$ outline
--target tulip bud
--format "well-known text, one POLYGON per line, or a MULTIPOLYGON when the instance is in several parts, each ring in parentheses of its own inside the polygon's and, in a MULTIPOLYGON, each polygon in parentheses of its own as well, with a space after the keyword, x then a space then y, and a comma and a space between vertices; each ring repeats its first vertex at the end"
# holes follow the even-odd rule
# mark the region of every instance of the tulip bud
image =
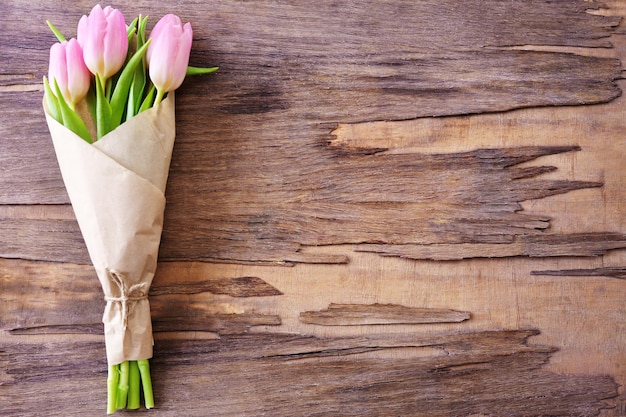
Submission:
POLYGON ((160 95, 174 90, 181 85, 185 77, 189 60, 193 34, 190 23, 187 23, 183 26, 179 17, 172 14, 168 14, 159 20, 152 30, 150 35, 151 43, 148 48, 147 53, 147 60, 150 78, 157 89, 160 95))
POLYGON ((128 39, 125 21, 122 13, 118 10, 108 6, 103 9, 98 3, 91 11, 88 16, 83 15, 79 22, 77 32, 77 39, 83 49, 85 64, 93 74, 97 74, 101 79, 105 80, 117 73, 125 62, 128 50, 128 39))
POLYGON ((90 73, 84 62, 82 49, 76 39, 72 38, 68 42, 56 43, 50 48, 49 75, 50 82, 54 85, 55 80, 66 102, 73 107, 85 97, 89 90, 90 86, 90 73))

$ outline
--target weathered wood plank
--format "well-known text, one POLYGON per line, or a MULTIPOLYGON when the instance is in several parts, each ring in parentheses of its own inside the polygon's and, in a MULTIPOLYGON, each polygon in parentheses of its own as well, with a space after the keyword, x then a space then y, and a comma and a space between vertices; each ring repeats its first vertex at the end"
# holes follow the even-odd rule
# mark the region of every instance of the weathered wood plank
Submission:
MULTIPOLYGON (((302 252, 302 246, 369 243, 410 244, 493 242, 549 226, 545 218, 519 215, 519 202, 602 184, 591 181, 542 181, 534 177, 552 169, 509 169, 509 165, 576 148, 495 149, 436 156, 360 155, 325 146, 336 124, 494 111, 528 106, 584 104, 609 101, 621 93, 614 81, 621 76, 618 60, 595 56, 511 49, 515 45, 555 45, 610 48, 608 39, 620 19, 586 13, 596 6, 583 1, 551 2, 537 0, 504 6, 499 2, 474 0, 460 8, 454 1, 337 3, 321 0, 314 8, 259 0, 252 3, 222 2, 207 13, 194 7, 171 6, 196 27, 193 63, 222 66, 216 76, 189 80, 177 98, 178 139, 172 164, 161 256, 162 260, 190 260, 253 263, 346 263, 346 256, 325 256, 302 252), (286 20, 300 22, 294 26, 281 24, 286 20), (451 21, 462 26, 448 31, 451 21)), ((67 204, 41 110, 41 91, 20 91, 2 90, 0 132, 0 204, 67 204)), ((2 53, 10 55, 2 82, 6 86, 38 83, 47 66, 47 46, 54 40, 45 25, 18 25, 21 15, 47 15, 64 32, 72 34, 84 3, 65 14, 43 5, 28 5, 15 0, 0 5, 0 10, 10 21, 2 53), (26 68, 18 57, 27 55, 31 64, 26 68), (28 33, 12 37, 12 31, 28 33)), ((70 219, 22 219, 10 217, 0 221, 0 257, 82 263, 89 261, 75 224, 70 219)), ((140 12, 158 16, 157 3, 124 6, 127 15, 140 12)))
POLYGON ((347 304, 330 304, 327 309, 319 311, 307 311, 300 313, 299 319, 304 323, 328 326, 346 326, 392 324, 411 324, 444 323, 462 322, 470 319, 471 313, 449 309, 414 308, 393 304, 373 304, 369 305, 347 304))
MULTIPOLYGON (((15 334, 84 333, 91 334, 103 334, 101 318, 105 303, 99 282, 91 266, 66 264, 48 264, 37 262, 5 261, 0 264, 0 329, 8 330, 15 334)), ((266 325, 271 326, 280 324, 280 316, 249 311, 231 311, 224 307, 207 302, 203 294, 213 294, 238 298, 276 296, 283 293, 260 278, 222 276, 208 280, 202 278, 202 267, 174 263, 162 265, 150 291, 151 310, 155 332, 200 331, 223 333, 243 332, 254 326, 266 325)))
MULTIPOLYGON (((210 313, 198 308, 186 308, 184 314, 174 315, 164 314, 161 306, 157 303, 153 316, 153 333, 172 332, 213 332, 221 335, 228 334, 239 334, 247 332, 254 326, 277 326, 281 324, 280 316, 275 315, 267 315, 252 313, 232 313, 228 314, 210 313)), ((7 329, 11 335, 38 335, 61 334, 67 335, 76 334, 82 334, 103 335, 103 326, 101 322, 95 321, 91 323, 75 324, 49 324, 33 326, 23 326, 7 329)), ((176 305, 181 308, 181 302, 176 305)))
MULTIPOLYGON (((619 94, 620 63, 614 58, 625 50, 618 18, 588 14, 600 4, 586 1, 404 1, 315 3, 226 0, 207 9, 205 3, 143 1, 117 4, 130 14, 141 11, 155 19, 166 11, 176 12, 195 26, 193 63, 222 66, 214 77, 188 80, 178 97, 178 138, 171 173, 162 259, 274 264, 309 263, 291 268, 161 262, 155 288, 185 285, 154 297, 158 349, 154 362, 159 415, 293 415, 294 408, 306 415, 548 415, 597 415, 616 389, 612 378, 589 375, 612 374, 623 386, 623 287, 620 280, 594 276, 606 265, 624 265, 623 250, 592 259, 518 259, 522 253, 598 254, 623 244, 623 204, 623 99, 606 106, 531 109, 508 113, 493 112, 517 107, 605 102, 619 94), (371 327, 315 327, 298 322, 299 311, 317 311, 332 302, 449 306, 473 312, 473 319, 459 324, 419 326, 428 336, 409 333, 347 338, 338 335, 366 333, 371 327), (493 253, 504 252, 529 235, 542 242, 519 250, 513 258, 451 262, 408 261, 364 253, 342 254, 351 247, 323 247, 337 243, 450 246, 446 256, 458 251, 474 256, 486 245, 494 245, 493 253), (563 350, 525 345, 530 332, 497 332, 440 336, 437 330, 541 327, 540 341, 563 350), (194 331, 221 333, 221 341, 168 340, 169 330, 202 337, 194 331), (582 279, 530 276, 533 270, 566 271, 586 270, 582 279), (489 115, 396 121, 423 116, 481 113, 489 115), (240 334, 257 325, 285 334, 240 334), (512 153, 549 165, 527 168, 512 153), (353 134, 333 139, 337 125, 353 134), (471 184, 478 170, 490 179, 471 184), (542 154, 528 145, 561 150, 542 154), (307 331, 321 332, 325 338, 302 335, 307 331), (471 240, 472 250, 460 250, 471 240), (469 162, 470 169, 454 170, 469 162), (331 267, 318 262, 343 263, 331 267)), ((105 389, 104 344, 71 342, 97 336, 103 301, 90 266, 2 260, 0 264, 0 276, 15 281, 13 288, 0 283, 0 327, 39 335, 0 334, 0 414, 102 415, 105 389), (40 333, 72 333, 64 343, 51 343, 62 337, 40 333)), ((68 34, 91 4, 80 0, 71 6, 9 0, 0 5, 6 23, 0 37, 0 205, 0 256, 89 263, 65 195, 40 109, 40 78, 46 72, 47 46, 52 38, 43 24, 23 25, 37 15, 49 18, 68 34)), ((612 0, 605 14, 625 14, 625 6, 612 0)), ((624 396, 612 415, 624 413, 624 396)))
POLYGON ((210 292, 214 294, 224 294, 236 297, 263 296, 283 295, 280 291, 268 284, 258 277, 236 277, 234 278, 221 278, 192 283, 178 283, 153 287, 150 292, 151 296, 178 294, 196 294, 206 292, 210 292))
MULTIPOLYGON (((307 176, 284 172, 284 183, 254 191, 245 190, 245 180, 222 178, 224 199, 188 198, 193 195, 204 195, 217 186, 214 182, 185 181, 174 187, 179 196, 170 198, 167 208, 160 257, 164 261, 188 260, 291 264, 300 262, 327 263, 345 263, 345 256, 302 253, 301 248, 308 246, 350 244, 371 244, 358 249, 418 258, 453 259, 475 256, 593 256, 624 246, 624 239, 615 233, 600 233, 585 235, 550 234, 532 237, 549 226, 549 218, 521 213, 521 202, 603 185, 593 181, 545 180, 534 177, 554 168, 548 167, 538 169, 518 168, 519 164, 544 156, 578 150, 575 146, 556 147, 526 147, 478 150, 458 153, 429 155, 348 155, 336 160, 332 167, 324 169, 319 159, 311 158, 308 168, 316 170, 307 176), (444 252, 419 256, 419 250, 444 252), (376 172, 376 178, 364 176, 363 172, 376 172)), ((33 219, 32 210, 16 208, 0 220, 0 230, 5 238, 0 243, 2 257, 77 263, 90 263, 77 223, 63 214, 55 218, 33 219)), ((197 172, 182 167, 192 180, 197 172)))
MULTIPOLYGON (((151 371, 159 416, 179 415, 181 409, 189 416, 205 415, 207 410, 221 416, 259 415, 292 416, 295 410, 302 416, 340 415, 347 416, 407 415, 440 416, 466 416, 480 414, 518 416, 550 415, 554 416, 595 415, 605 406, 604 401, 617 396, 617 385, 609 377, 572 376, 551 373, 542 369, 555 349, 528 345, 526 339, 536 331, 502 331, 422 337, 416 335, 327 339, 286 334, 265 334, 225 336, 218 340, 178 340, 158 339, 151 371), (403 358, 385 358, 386 354, 401 348, 414 351, 413 355, 403 358), (379 358, 367 357, 375 352, 379 358), (210 391, 216 396, 205 396, 210 391)), ((0 346, 0 358, 5 364, 0 395, 5 413, 25 416, 36 415, 43 409, 50 415, 100 414, 105 402, 103 348, 94 342, 50 343, 46 347, 26 343, 0 346), (71 393, 79 389, 93 395, 77 397, 71 393), (59 381, 64 381, 64 390, 57 389, 59 381), (47 392, 46 396, 30 394, 34 392, 47 392)))
MULTIPOLYGON (((462 8, 454 1, 363 1, 338 4, 329 0, 317 2, 315 8, 288 2, 255 1, 243 3, 228 0, 212 7, 210 13, 189 5, 168 5, 168 10, 179 14, 194 24, 195 40, 192 61, 200 65, 220 65, 221 71, 213 77, 188 80, 178 97, 178 143, 172 171, 172 184, 194 179, 214 182, 213 196, 219 197, 219 172, 225 169, 228 176, 250 181, 245 189, 263 189, 264 183, 276 181, 276 166, 306 175, 308 156, 293 158, 294 152, 318 144, 336 124, 376 120, 402 120, 425 116, 490 112, 528 106, 585 104, 609 101, 621 93, 614 81, 620 77, 620 64, 614 59, 550 52, 508 50, 513 45, 563 45, 585 47, 611 47, 608 38, 620 19, 586 13, 597 5, 582 1, 553 2, 537 0, 505 5, 495 0, 466 2, 462 8), (247 178, 246 167, 264 175, 262 183, 247 178), (196 178, 178 170, 180 166, 198 170, 196 178), (284 25, 285 20, 299 24, 284 25)), ((25 91, 1 90, 0 111, 4 116, 0 124, 0 167, 0 202, 7 204, 67 203, 41 111, 41 91, 25 91)), ((45 25, 22 25, 31 15, 46 16, 68 35, 73 34, 79 16, 91 7, 88 2, 76 2, 71 10, 10 0, 0 5, 8 25, 0 36, 4 66, 0 82, 8 86, 39 84, 47 69, 48 47, 55 39, 45 25)), ((157 1, 120 5, 128 16, 141 13, 156 17, 163 13, 157 1)))

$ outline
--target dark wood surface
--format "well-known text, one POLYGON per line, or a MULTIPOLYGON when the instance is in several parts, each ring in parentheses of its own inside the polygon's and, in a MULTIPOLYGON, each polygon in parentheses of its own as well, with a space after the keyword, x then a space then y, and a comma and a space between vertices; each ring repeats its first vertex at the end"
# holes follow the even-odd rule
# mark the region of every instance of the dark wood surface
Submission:
MULTIPOLYGON (((155 335, 153 370, 157 400, 155 415, 224 416, 485 416, 626 416, 626 322, 624 273, 626 240, 625 119, 622 72, 626 3, 620 0, 598 3, 583 1, 323 1, 117 2, 129 21, 139 13, 150 15, 150 28, 162 14, 173 12, 194 26, 192 65, 221 67, 215 75, 187 79, 176 95, 177 136, 169 179, 159 267, 150 295, 155 335)), ((10 0, 1 3, 0 68, 0 415, 101 415, 105 411, 106 369, 101 320, 104 301, 60 176, 41 106, 43 76, 47 72, 48 48, 55 41, 44 21, 48 19, 70 37, 79 18, 94 5, 87 1, 38 3, 10 0)))

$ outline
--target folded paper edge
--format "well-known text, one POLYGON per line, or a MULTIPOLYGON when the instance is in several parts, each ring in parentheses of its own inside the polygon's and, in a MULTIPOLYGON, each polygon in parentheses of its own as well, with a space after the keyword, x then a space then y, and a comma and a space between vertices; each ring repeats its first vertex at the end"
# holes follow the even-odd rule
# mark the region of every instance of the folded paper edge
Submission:
POLYGON ((159 104, 131 118, 91 145, 102 151, 123 166, 149 181, 164 193, 169 175, 169 169, 175 138, 175 98, 172 92, 159 104))
POLYGON ((115 159, 110 156, 99 148, 88 143, 53 118, 46 112, 46 118, 49 128, 55 149, 55 152, 63 151, 65 147, 62 142, 70 140, 74 142, 73 145, 80 147, 89 147, 94 150, 97 150, 100 154, 118 166, 120 170, 122 170, 131 174, 141 181, 144 181, 148 185, 163 195, 165 193, 151 182, 127 167, 121 164, 115 159), (53 134, 53 131, 63 132, 64 139, 60 139, 53 134))
MULTIPOLYGON (((142 271, 141 276, 149 277, 148 289, 154 274, 162 229, 162 217, 165 205, 164 191, 150 181, 122 164, 98 147, 85 141, 60 123, 55 120, 45 111, 46 118, 63 178, 67 189, 68 181, 65 176, 75 176, 77 171, 88 172, 91 166, 86 161, 102 158, 105 173, 109 169, 117 176, 132 178, 131 182, 141 187, 148 199, 143 201, 155 201, 150 206, 161 213, 156 217, 160 219, 160 223, 157 227, 159 244, 156 244, 156 253, 147 256, 154 258, 154 268, 142 271), (67 167, 69 161, 76 161, 77 156, 81 160, 79 165, 84 168, 67 167), (87 155, 87 158, 80 158, 81 155, 87 155)), ((111 288, 106 288, 104 283, 105 298, 108 298, 103 319, 105 323, 105 338, 107 346, 107 360, 109 364, 115 364, 125 360, 148 359, 152 356, 152 330, 148 300, 139 300, 135 309, 136 314, 143 310, 141 322, 130 325, 128 331, 125 325, 119 328, 116 317, 111 323, 111 315, 117 316, 116 310, 120 310, 115 296, 111 296, 111 288)), ((101 279, 102 270, 110 266, 107 261, 101 262, 106 256, 96 256, 100 261, 95 262, 88 244, 91 259, 101 279)), ((82 189, 89 183, 88 179, 80 178, 78 188, 74 189, 73 194, 82 189)), ((98 230, 102 227, 91 228, 91 232, 99 233, 95 237, 97 241, 105 241, 98 230)), ((175 134, 172 130, 170 147, 173 148, 175 134)), ((165 169, 169 170, 170 150, 165 169)), ((74 184, 74 180, 70 179, 70 183, 74 184)), ((165 183, 168 178, 165 174, 165 183)), ((68 187, 71 201, 71 193, 68 187)))

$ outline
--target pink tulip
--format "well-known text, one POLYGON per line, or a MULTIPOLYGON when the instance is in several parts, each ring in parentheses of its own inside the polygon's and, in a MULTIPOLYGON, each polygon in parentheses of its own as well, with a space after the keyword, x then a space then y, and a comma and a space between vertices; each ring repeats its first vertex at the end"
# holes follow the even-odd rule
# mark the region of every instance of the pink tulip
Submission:
POLYGON ((83 59, 83 51, 76 39, 72 38, 68 42, 56 43, 51 47, 50 51, 49 72, 48 76, 51 83, 55 80, 66 102, 73 107, 85 97, 90 87, 90 79, 91 75, 83 59))
POLYGON ((183 27, 181 20, 177 15, 169 14, 159 20, 152 30, 150 35, 151 43, 148 48, 147 53, 147 59, 150 78, 160 94, 172 91, 179 87, 182 83, 185 77, 189 60, 193 34, 190 23, 186 23, 183 27))
POLYGON ((83 15, 79 22, 77 32, 77 39, 83 49, 85 63, 91 72, 98 75, 102 79, 107 79, 119 71, 126 59, 128 50, 128 41, 126 25, 123 14, 118 10, 108 6, 103 9, 98 3, 91 11, 88 16, 83 15))

